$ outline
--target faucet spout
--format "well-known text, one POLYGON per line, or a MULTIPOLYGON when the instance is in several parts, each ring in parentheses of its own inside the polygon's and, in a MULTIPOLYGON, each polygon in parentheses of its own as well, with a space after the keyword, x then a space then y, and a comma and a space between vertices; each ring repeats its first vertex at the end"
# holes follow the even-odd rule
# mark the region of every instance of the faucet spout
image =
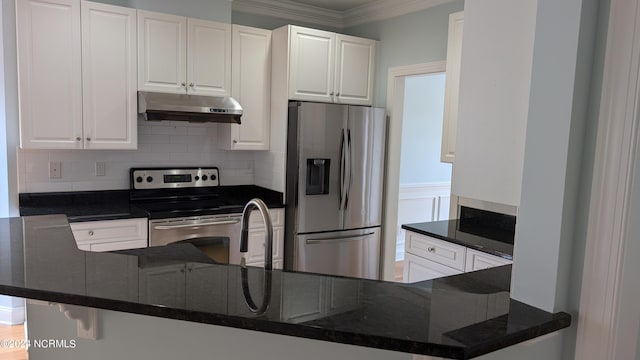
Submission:
POLYGON ((258 307, 253 300, 249 289, 248 274, 248 270, 245 264, 244 257, 241 262, 241 269, 242 289, 245 301, 250 311, 258 315, 264 314, 268 308, 271 297, 271 285, 273 250, 273 228, 267 205, 261 200, 256 198, 249 201, 245 206, 242 215, 242 223, 240 245, 240 252, 246 253, 248 250, 248 237, 249 233, 248 228, 250 215, 252 210, 257 209, 261 214, 265 230, 265 248, 264 271, 263 296, 261 305, 258 307))
POLYGON ((242 215, 242 221, 240 245, 240 252, 246 253, 248 250, 249 218, 252 210, 258 210, 261 215, 265 229, 265 251, 264 266, 265 270, 272 270, 273 254, 273 228, 271 218, 269 214, 268 208, 264 202, 260 199, 254 198, 245 205, 242 215))

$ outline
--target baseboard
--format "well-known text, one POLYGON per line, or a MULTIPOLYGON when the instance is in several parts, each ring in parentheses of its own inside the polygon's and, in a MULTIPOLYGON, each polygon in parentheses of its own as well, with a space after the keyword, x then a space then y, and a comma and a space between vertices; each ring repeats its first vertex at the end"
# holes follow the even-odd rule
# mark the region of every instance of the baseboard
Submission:
POLYGON ((0 324, 7 325, 15 325, 24 323, 25 319, 25 308, 23 307, 12 308, 8 307, 0 307, 0 324))

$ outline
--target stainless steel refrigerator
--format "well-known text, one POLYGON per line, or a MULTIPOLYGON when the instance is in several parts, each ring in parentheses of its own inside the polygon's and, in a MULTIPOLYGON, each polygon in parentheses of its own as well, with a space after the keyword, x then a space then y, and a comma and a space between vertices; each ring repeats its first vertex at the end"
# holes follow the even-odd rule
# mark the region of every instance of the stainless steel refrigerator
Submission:
POLYGON ((382 201, 386 122, 384 109, 361 106, 299 102, 290 102, 287 140, 285 248, 285 269, 373 279, 379 279, 379 269, 381 242, 382 201))

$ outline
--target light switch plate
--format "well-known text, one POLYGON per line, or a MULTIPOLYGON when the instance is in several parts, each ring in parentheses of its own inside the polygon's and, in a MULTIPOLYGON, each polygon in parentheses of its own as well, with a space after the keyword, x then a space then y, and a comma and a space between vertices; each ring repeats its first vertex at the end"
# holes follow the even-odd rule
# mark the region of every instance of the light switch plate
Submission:
POLYGON ((106 166, 105 162, 103 161, 98 161, 96 162, 95 163, 95 176, 105 176, 106 166))
POLYGON ((57 162, 51 161, 49 163, 49 178, 53 179, 60 178, 61 178, 61 162, 57 162))

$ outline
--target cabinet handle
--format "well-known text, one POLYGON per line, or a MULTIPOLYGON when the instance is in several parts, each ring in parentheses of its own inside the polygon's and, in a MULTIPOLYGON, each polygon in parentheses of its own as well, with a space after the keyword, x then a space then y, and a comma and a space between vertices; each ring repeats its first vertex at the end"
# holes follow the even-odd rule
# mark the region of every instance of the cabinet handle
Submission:
POLYGON ((428 250, 428 252, 433 252, 431 253, 435 252, 436 248, 435 250, 435 247, 430 247, 426 250, 428 250))
POLYGON ((236 144, 239 142, 237 140, 233 140, 233 143, 236 144))
POLYGON ((333 96, 334 94, 334 92, 330 92, 330 94, 328 95, 333 96))
POLYGON ((192 88, 194 88, 194 83, 190 83, 189 86, 192 88))
POLYGON ((88 137, 87 136, 86 141, 91 141, 91 139, 92 138, 88 137))
POLYGON ((339 97, 340 95, 340 93, 336 93, 336 96, 339 97))
POLYGON ((94 235, 94 231, 90 230, 88 233, 89 236, 93 236, 94 235))
POLYGON ((186 83, 184 82, 182 82, 181 85, 182 87, 186 87, 186 83))
POLYGON ((185 269, 183 268, 179 270, 181 271, 179 272, 184 273, 185 271, 185 269))
POLYGON ((76 141, 81 141, 82 139, 82 138, 78 136, 77 138, 76 136, 76 141))

